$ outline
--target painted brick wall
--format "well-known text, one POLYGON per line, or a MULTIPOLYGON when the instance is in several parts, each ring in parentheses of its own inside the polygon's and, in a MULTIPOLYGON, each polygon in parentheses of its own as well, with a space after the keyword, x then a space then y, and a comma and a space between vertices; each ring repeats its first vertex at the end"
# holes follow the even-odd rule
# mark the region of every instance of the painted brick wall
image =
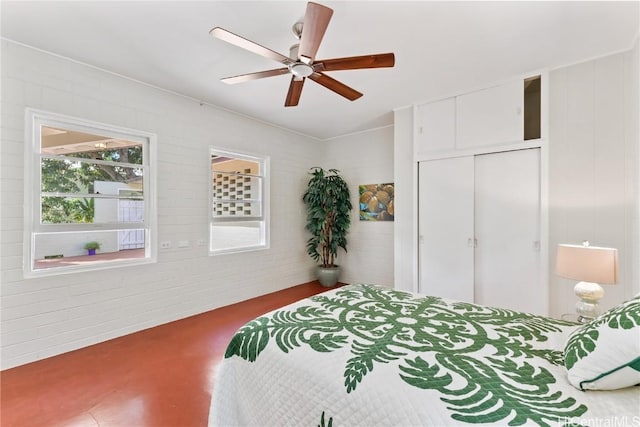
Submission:
POLYGON ((334 168, 340 170, 342 176, 349 184, 353 209, 351 217, 351 225, 348 236, 347 254, 340 248, 337 262, 341 267, 340 281, 348 283, 368 283, 394 287, 394 222, 389 221, 373 222, 359 220, 358 196, 358 184, 370 184, 389 183, 394 181, 394 132, 391 126, 332 139, 324 142, 325 150, 323 163, 325 168, 334 168))
POLYGON ((306 182, 306 172, 319 158, 323 146, 318 141, 208 106, 90 67, 6 41, 2 41, 1 208, 1 351, 3 369, 44 358, 225 305, 313 280, 313 261, 305 254, 304 209, 301 198, 306 182), (23 214, 24 112, 25 106, 155 133, 158 137, 158 241, 173 241, 172 249, 159 251, 157 264, 24 280, 22 270, 23 214), (206 246, 196 246, 195 241, 208 238, 208 150, 210 145, 271 155, 271 249, 257 252, 209 257, 206 246), (189 248, 177 248, 178 240, 190 240, 189 248))

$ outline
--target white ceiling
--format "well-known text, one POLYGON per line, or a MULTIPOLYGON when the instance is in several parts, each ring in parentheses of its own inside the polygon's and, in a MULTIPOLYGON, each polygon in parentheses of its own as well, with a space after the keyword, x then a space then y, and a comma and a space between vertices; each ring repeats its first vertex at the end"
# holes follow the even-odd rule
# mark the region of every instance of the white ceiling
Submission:
POLYGON ((630 48, 639 31, 640 1, 614 2, 483 2, 317 1, 335 10, 317 57, 322 59, 388 52, 395 52, 396 64, 394 68, 332 72, 331 76, 363 93, 364 97, 351 102, 310 81, 305 82, 299 107, 283 107, 290 77, 285 75, 229 86, 218 81, 223 77, 275 68, 281 65, 209 36, 211 27, 219 26, 288 56, 289 46, 296 42, 290 27, 304 14, 306 2, 302 1, 105 1, 39 2, 3 0, 1 4, 1 33, 3 37, 61 55, 320 139, 325 139, 349 133, 392 124, 394 108, 479 87, 542 68, 565 65, 630 48))

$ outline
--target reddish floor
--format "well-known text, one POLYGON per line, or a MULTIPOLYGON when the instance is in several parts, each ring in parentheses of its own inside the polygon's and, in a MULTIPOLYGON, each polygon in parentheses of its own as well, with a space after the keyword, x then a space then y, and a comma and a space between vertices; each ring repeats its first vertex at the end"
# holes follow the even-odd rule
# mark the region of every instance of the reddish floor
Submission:
POLYGON ((305 284, 212 311, 51 358, 0 372, 0 423, 1 427, 74 426, 168 426, 206 426, 215 370, 234 331, 250 319, 296 300, 325 291, 316 281, 305 284))

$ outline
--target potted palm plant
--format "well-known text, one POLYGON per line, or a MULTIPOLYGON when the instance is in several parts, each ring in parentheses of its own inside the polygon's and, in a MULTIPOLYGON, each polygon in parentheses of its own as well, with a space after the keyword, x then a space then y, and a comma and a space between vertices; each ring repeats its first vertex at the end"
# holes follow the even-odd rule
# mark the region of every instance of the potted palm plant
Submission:
POLYGON ((318 279, 323 286, 333 286, 337 283, 339 272, 339 266, 335 264, 338 248, 347 249, 347 241, 346 236, 350 223, 350 212, 352 208, 349 189, 347 184, 336 169, 325 170, 319 167, 315 167, 310 170, 311 177, 303 197, 303 201, 307 208, 307 218, 306 229, 312 234, 307 243, 307 252, 315 261, 319 261, 318 272, 318 279))

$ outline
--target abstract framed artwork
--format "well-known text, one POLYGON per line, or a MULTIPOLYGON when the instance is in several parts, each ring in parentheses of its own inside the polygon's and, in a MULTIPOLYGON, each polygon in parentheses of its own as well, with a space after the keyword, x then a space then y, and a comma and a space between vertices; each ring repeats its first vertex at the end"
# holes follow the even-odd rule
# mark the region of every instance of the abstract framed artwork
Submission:
POLYGON ((394 221, 394 183, 384 183, 382 184, 375 184, 359 185, 359 216, 361 221, 394 221))

